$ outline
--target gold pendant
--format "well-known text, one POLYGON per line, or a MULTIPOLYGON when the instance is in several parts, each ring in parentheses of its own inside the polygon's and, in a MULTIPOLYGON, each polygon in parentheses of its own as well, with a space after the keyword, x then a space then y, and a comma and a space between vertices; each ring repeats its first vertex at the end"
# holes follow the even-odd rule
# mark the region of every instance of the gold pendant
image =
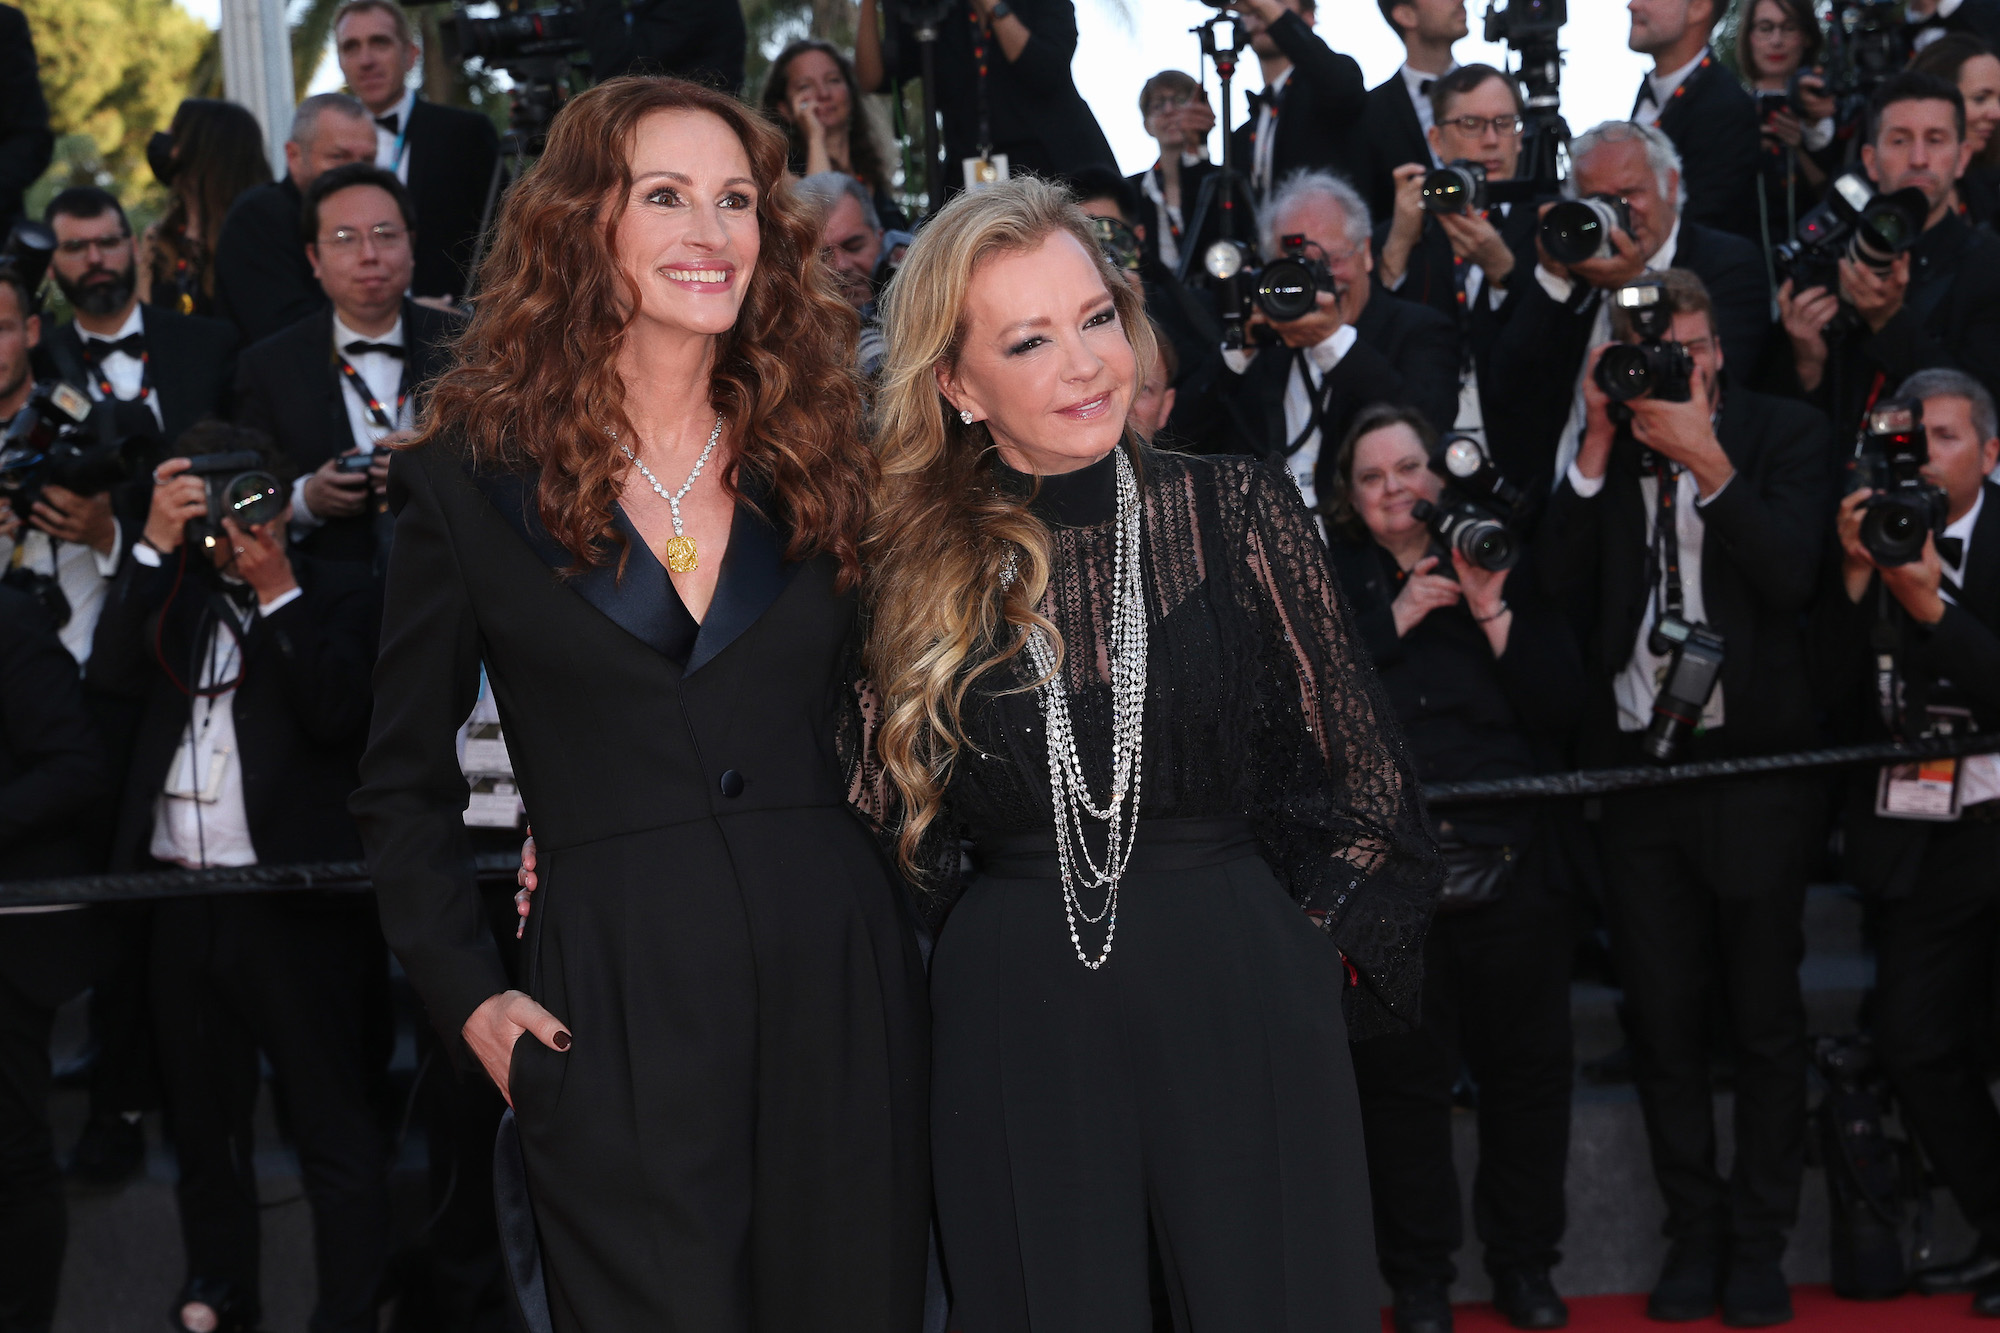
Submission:
POLYGON ((698 568, 698 561, 696 543, 692 539, 682 535, 676 535, 666 543, 666 563, 669 570, 674 573, 686 573, 694 571, 698 568))

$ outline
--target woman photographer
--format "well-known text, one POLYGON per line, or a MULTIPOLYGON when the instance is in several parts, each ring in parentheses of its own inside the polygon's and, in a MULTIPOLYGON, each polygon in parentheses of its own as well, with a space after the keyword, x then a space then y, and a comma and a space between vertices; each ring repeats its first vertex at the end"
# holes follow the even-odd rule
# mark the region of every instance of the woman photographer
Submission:
POLYGON ((1736 63, 1757 101, 1762 127, 1764 152, 1760 206, 1765 248, 1792 237, 1798 217, 1813 208, 1839 163, 1840 149, 1836 140, 1836 105, 1815 65, 1823 48, 1823 37, 1810 0, 1751 0, 1740 18, 1736 38, 1736 63))
POLYGON ((807 176, 833 170, 856 178, 869 190, 882 226, 901 229, 908 224, 892 192, 893 161, 875 134, 865 110, 853 62, 835 46, 818 38, 796 40, 784 48, 768 68, 759 105, 764 113, 787 132, 789 147, 788 167, 794 175, 807 176))
POLYGON ((173 200, 165 215, 142 234, 138 272, 138 300, 184 314, 214 313, 214 252, 225 217, 239 194, 273 180, 260 126, 245 107, 220 99, 188 98, 179 105, 168 131, 148 144, 147 158, 158 180, 170 189, 173 200))
MULTIPOLYGON (((1562 1306, 1549 1279, 1564 1226, 1563 1182, 1570 1108, 1571 1052, 1568 999, 1570 940, 1553 829, 1530 806, 1443 809, 1436 828, 1451 871, 1426 947, 1421 1029, 1355 1045, 1381 1267, 1395 1294, 1398 1319, 1446 1311, 1463 1217, 1450 1146, 1453 1087, 1464 1067, 1477 1086, 1481 1140, 1473 1213, 1500 1310, 1520 1327, 1549 1327, 1562 1306)), ((1533 597, 1532 569, 1484 570, 1456 552, 1442 552, 1416 506, 1448 504, 1431 462, 1438 440, 1424 416, 1407 408, 1379 404, 1363 411, 1340 446, 1330 504, 1333 564, 1424 782, 1506 779, 1548 768, 1584 692, 1581 660, 1565 623, 1533 597)))
POLYGON ((1957 86, 1965 102, 1965 139, 1972 152, 1971 162, 1956 184, 1955 207, 1973 223, 1992 225, 2000 215, 2000 142, 1996 142, 1995 126, 2000 126, 2000 60, 1985 42, 1970 34, 1949 34, 1926 47, 1912 62, 1911 70, 1936 75, 1957 86))

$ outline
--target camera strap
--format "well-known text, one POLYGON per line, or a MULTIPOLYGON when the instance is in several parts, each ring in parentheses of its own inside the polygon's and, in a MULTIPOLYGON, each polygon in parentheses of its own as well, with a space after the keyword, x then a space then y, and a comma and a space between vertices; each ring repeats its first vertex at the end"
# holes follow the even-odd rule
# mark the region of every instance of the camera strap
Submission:
POLYGON ((1658 460, 1654 473, 1657 490, 1652 547, 1654 571, 1655 629, 1668 618, 1684 622, 1685 599, 1680 563, 1680 547, 1677 528, 1679 507, 1678 487, 1680 467, 1662 458, 1658 460))
POLYGON ((1305 389, 1309 407, 1307 419, 1297 436, 1290 441, 1285 449, 1285 457, 1294 457, 1316 433, 1322 433, 1326 418, 1326 409, 1331 393, 1327 376, 1322 376, 1315 383, 1313 367, 1308 348, 1293 348, 1292 352, 1293 364, 1305 389))
POLYGON ((370 420, 384 435, 395 432, 402 410, 409 399, 407 365, 403 375, 403 383, 399 385, 395 417, 391 416, 385 405, 379 401, 365 380, 344 356, 336 352, 333 357, 338 370, 361 402, 370 420))
MULTIPOLYGON (((987 45, 992 37, 976 6, 969 3, 967 13, 971 28, 971 47, 976 76, 975 90, 978 138, 978 155, 983 160, 990 160, 993 154, 988 83, 987 45)), ((933 95, 927 90, 926 97, 933 95)))

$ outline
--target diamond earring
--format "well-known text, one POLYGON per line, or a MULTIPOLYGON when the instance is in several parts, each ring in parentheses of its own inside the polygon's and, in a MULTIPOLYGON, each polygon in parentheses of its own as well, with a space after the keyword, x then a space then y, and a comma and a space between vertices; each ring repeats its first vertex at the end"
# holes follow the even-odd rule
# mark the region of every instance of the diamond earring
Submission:
POLYGON ((962 423, 969 426, 974 423, 974 417, 972 412, 968 409, 962 409, 959 413, 962 423))

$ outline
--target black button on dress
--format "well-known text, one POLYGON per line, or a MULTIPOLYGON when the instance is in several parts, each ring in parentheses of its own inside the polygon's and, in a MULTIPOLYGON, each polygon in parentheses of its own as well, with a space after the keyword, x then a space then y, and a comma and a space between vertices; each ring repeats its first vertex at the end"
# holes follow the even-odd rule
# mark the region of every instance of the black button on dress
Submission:
POLYGON ((739 504, 712 608, 697 626, 636 533, 623 578, 608 566, 566 581, 555 572, 569 560, 535 519, 533 477, 483 471, 435 444, 396 458, 391 481, 400 509, 384 619, 373 734, 353 808, 362 825, 388 936, 450 1048, 473 1008, 507 986, 480 911, 461 814, 467 795, 452 742, 486 667, 537 838, 541 880, 526 941, 530 990, 574 1035, 566 1054, 525 1036, 515 1048, 510 1080, 533 1217, 503 1217, 503 1229, 538 1236, 548 1313, 556 1333, 681 1329, 720 1333, 915 1332, 921 1320, 929 1209, 924 985, 908 913, 868 831, 847 806, 832 746, 855 599, 836 593, 830 560, 785 564, 779 535, 739 504))

